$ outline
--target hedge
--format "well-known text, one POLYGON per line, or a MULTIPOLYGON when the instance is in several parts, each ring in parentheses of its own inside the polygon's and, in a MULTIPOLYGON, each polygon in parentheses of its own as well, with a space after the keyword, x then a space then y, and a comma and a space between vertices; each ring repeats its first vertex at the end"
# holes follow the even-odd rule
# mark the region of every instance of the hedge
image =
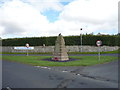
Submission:
MULTIPOLYGON (((44 44, 47 46, 53 46, 55 45, 55 41, 57 37, 58 36, 53 36, 55 37, 34 37, 26 38, 28 37, 24 38, 16 38, 2 39, 2 46, 25 46, 26 43, 29 43, 31 47, 32 46, 42 46, 44 44)), ((102 41, 102 45, 111 46, 120 46, 120 39, 119 35, 82 35, 82 42, 83 45, 87 45, 96 46, 96 42, 97 40, 101 40, 102 41)), ((80 36, 64 36, 64 38, 66 45, 80 45, 81 43, 80 43, 81 41, 80 36)))

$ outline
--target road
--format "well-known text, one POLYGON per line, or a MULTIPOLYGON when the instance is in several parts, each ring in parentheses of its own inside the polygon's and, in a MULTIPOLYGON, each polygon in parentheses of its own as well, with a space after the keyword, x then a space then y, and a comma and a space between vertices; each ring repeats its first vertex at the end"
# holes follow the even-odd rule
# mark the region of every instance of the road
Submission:
POLYGON ((24 64, 22 64, 14 62, 7 61, 3 60, 3 81, 3 88, 9 87, 12 88, 118 88, 118 75, 117 77, 118 66, 117 61, 100 65, 97 65, 89 67, 50 67, 32 66, 24 64), (106 76, 109 75, 108 77, 106 76))

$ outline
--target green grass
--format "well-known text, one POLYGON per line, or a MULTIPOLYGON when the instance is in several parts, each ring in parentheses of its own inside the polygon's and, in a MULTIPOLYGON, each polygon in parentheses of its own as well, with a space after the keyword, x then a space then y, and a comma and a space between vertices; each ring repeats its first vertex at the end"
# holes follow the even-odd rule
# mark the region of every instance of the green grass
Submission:
POLYGON ((79 60, 67 62, 59 62, 47 61, 41 60, 47 58, 53 58, 50 56, 3 56, 2 58, 3 60, 7 60, 11 61, 16 62, 27 64, 29 64, 35 66, 89 66, 98 64, 102 64, 104 63, 113 61, 118 60, 118 57, 108 56, 101 56, 101 60, 99 62, 98 60, 98 56, 70 56, 70 58, 74 58, 79 60))
MULTIPOLYGON (((0 52, 0 54, 26 54, 26 52, 0 52)), ((52 54, 52 52, 44 52, 46 53, 42 52, 29 52, 29 54, 52 54)))
MULTIPOLYGON (((98 54, 98 52, 71 52, 68 54, 98 54)), ((114 50, 116 51, 112 51, 100 52, 102 54, 117 54, 118 52, 118 50, 114 50)))

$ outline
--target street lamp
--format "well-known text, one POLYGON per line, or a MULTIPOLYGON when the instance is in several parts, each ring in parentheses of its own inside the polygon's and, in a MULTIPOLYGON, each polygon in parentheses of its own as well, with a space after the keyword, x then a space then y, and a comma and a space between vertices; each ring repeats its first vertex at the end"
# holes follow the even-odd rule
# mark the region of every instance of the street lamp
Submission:
MULTIPOLYGON (((81 37, 81 53, 82 51, 82 32, 81 33, 80 35, 81 37)), ((81 32, 82 31, 82 27, 81 29, 80 27, 81 32)))

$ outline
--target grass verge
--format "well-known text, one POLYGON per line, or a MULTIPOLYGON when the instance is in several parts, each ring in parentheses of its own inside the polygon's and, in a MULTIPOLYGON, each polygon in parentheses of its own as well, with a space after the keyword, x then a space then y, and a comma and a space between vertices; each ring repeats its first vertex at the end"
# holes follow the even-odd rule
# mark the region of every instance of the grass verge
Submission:
POLYGON ((29 64, 35 66, 89 66, 98 64, 102 64, 104 63, 113 61, 118 60, 118 57, 108 56, 101 56, 101 60, 99 62, 98 60, 98 56, 70 56, 70 58, 74 58, 79 60, 74 61, 64 62, 60 62, 46 61, 42 60, 48 58, 53 58, 50 56, 3 56, 2 59, 5 60, 16 62, 24 63, 25 64, 29 64))

